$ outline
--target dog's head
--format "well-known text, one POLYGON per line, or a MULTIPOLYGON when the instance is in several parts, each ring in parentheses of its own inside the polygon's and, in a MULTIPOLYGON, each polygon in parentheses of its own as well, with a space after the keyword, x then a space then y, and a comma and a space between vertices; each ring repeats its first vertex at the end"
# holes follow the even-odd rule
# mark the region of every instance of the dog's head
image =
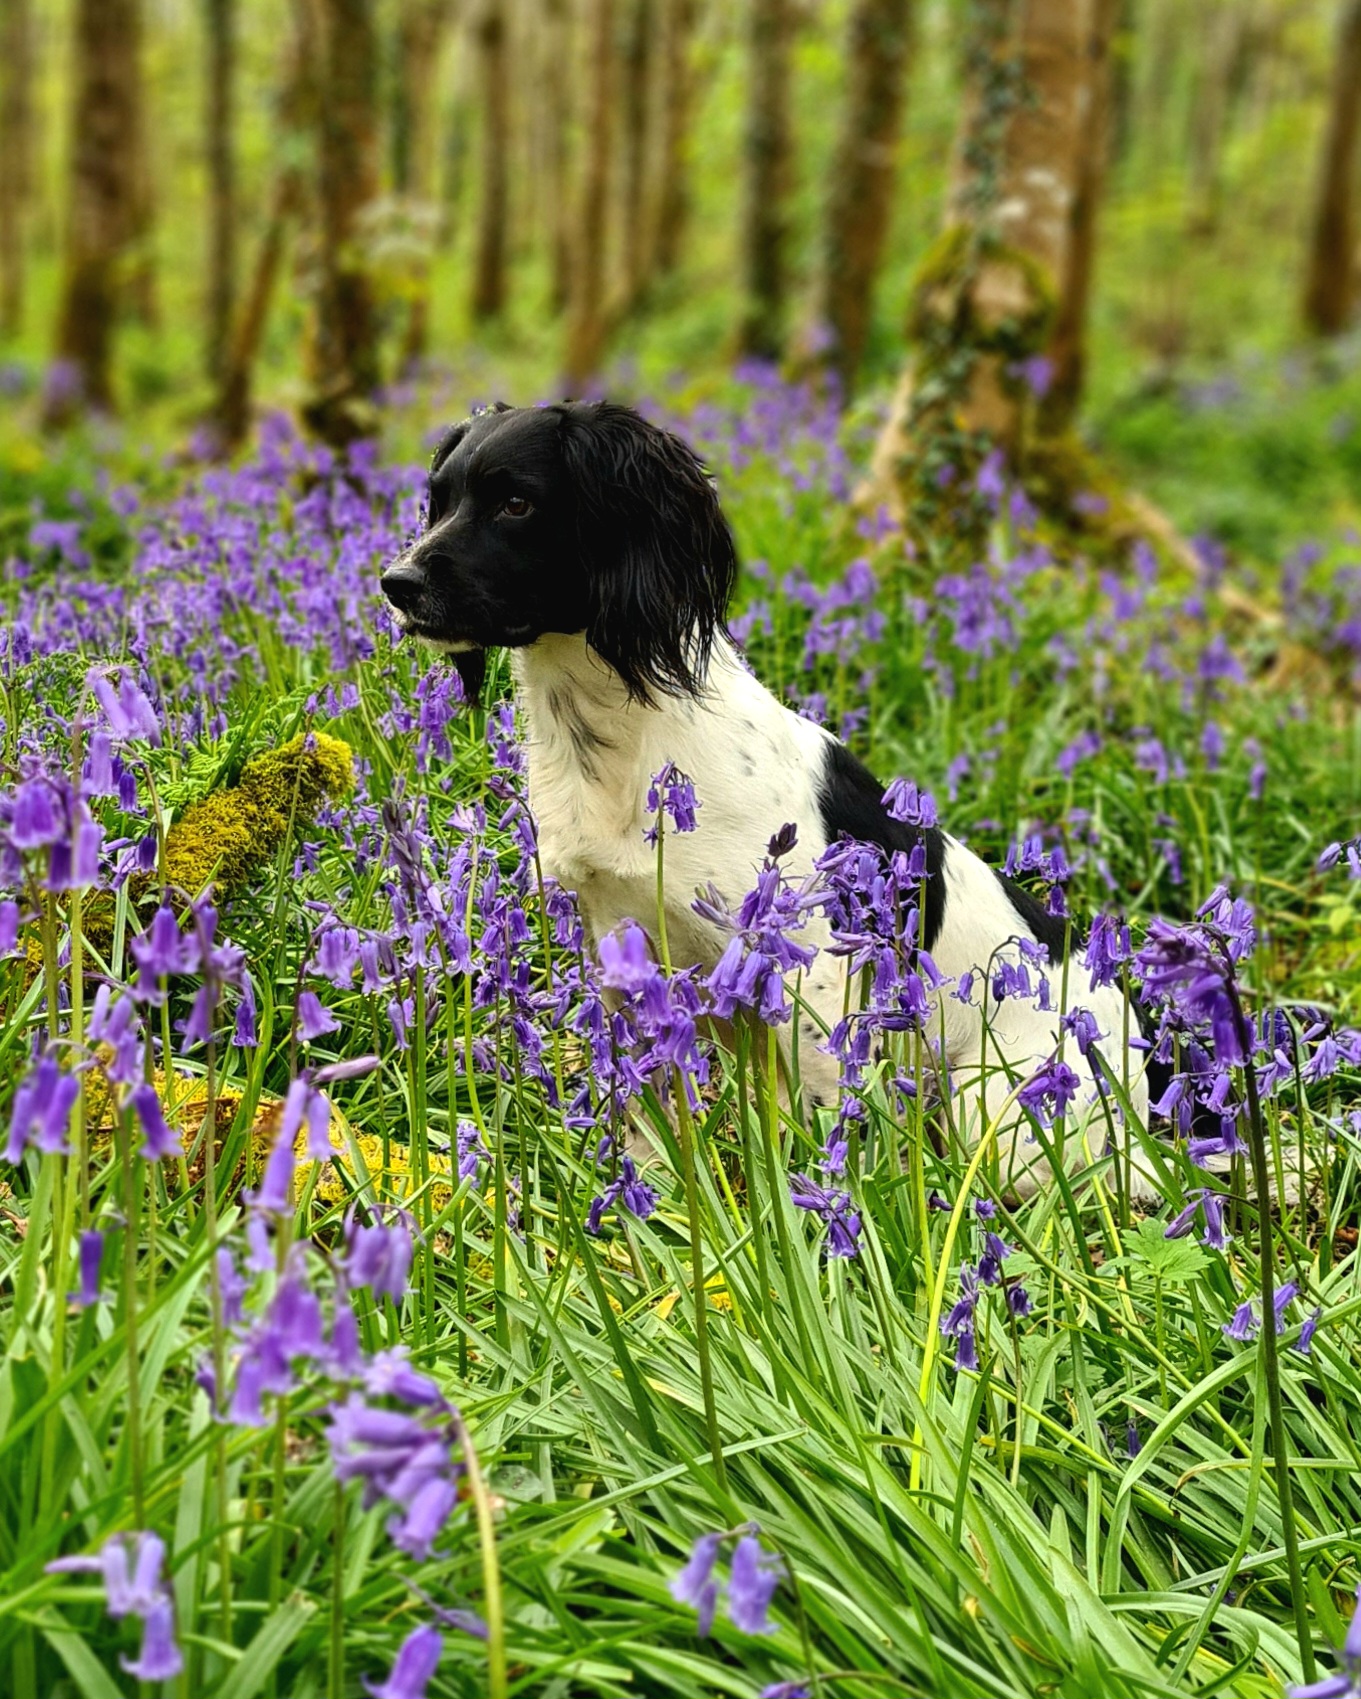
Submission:
POLYGON ((486 648, 527 646, 548 633, 584 633, 589 646, 618 674, 632 699, 647 702, 655 693, 694 694, 702 683, 714 637, 721 630, 737 567, 733 540, 704 467, 687 444, 623 406, 602 402, 523 408, 498 407, 451 427, 434 452, 429 479, 428 517, 423 535, 386 569, 381 583, 403 630, 451 654, 471 695, 480 687, 486 648))

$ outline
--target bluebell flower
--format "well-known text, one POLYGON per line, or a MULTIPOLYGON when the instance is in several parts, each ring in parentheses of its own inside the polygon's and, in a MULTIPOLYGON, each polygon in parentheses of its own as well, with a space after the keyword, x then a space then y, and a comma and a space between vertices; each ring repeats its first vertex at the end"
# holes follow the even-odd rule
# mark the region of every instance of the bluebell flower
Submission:
MULTIPOLYGON (((676 832, 693 832, 697 827, 697 810, 700 805, 696 798, 692 781, 671 762, 667 762, 660 771, 652 777, 647 795, 647 809, 654 818, 662 811, 670 815, 676 832)), ((657 833, 655 825, 643 834, 649 843, 655 843, 657 833)))
POLYGON ((62 1072, 54 1057, 43 1056, 35 1069, 18 1087, 12 1104, 9 1136, 4 1155, 7 1162, 17 1164, 29 1142, 46 1154, 69 1154, 67 1134, 71 1112, 80 1090, 78 1077, 62 1072))
POLYGON ((783 1561, 776 1555, 764 1552, 755 1533, 747 1533, 739 1540, 733 1553, 727 1595, 728 1612, 734 1626, 744 1633, 756 1635, 774 1632, 774 1625, 768 1619, 769 1607, 784 1571, 783 1561))
POLYGON ((926 829, 938 824, 937 808, 932 794, 920 788, 913 782, 896 778, 888 787, 883 796, 883 805, 891 818, 926 829))
POLYGON ((708 1532, 697 1539, 687 1562, 672 1580, 668 1589, 677 1603, 694 1607, 699 1614, 698 1633, 703 1639, 711 1632, 719 1595, 719 1585, 713 1574, 722 1535, 708 1532))
POLYGON ((155 1600, 143 1619, 143 1636, 138 1656, 134 1661, 120 1655, 119 1661, 122 1668, 140 1682, 157 1683, 172 1680, 184 1670, 184 1660, 175 1637, 173 1604, 169 1595, 164 1593, 155 1600))
POLYGON ((355 1287, 370 1287, 377 1297, 389 1296, 395 1304, 400 1304, 405 1296, 414 1254, 411 1218, 404 1211, 398 1210, 386 1221, 379 1213, 370 1225, 358 1223, 352 1210, 346 1220, 344 1259, 341 1266, 348 1284, 355 1287))
POLYGON ((831 1257, 848 1258, 858 1255, 861 1218, 852 1207, 851 1193, 821 1186, 807 1175, 796 1173, 790 1176, 790 1198, 795 1207, 820 1216, 827 1230, 826 1252, 831 1257))
POLYGON ((1316 1307, 1301 1325, 1299 1336, 1291 1347, 1301 1355, 1310 1355, 1312 1340, 1320 1321, 1322 1313, 1321 1307, 1316 1307))
POLYGON ((429 1625, 421 1625, 405 1638, 399 1650, 390 1674, 384 1682, 377 1684, 364 1677, 364 1686, 373 1699, 425 1699, 427 1687, 438 1665, 442 1651, 443 1640, 439 1630, 429 1625))
POLYGON ((1254 1339, 1260 1326, 1254 1307, 1250 1301, 1246 1301, 1238 1307, 1230 1321, 1223 1326, 1223 1331, 1227 1337, 1237 1342, 1245 1342, 1254 1339))
POLYGON ((71 1301, 81 1307, 87 1307, 99 1302, 102 1297, 99 1280, 104 1250, 104 1234, 95 1228, 80 1234, 78 1255, 79 1277, 79 1290, 68 1295, 71 1301))
POLYGON ((180 1143, 166 1121, 157 1091, 148 1081, 133 1087, 128 1100, 142 1129, 143 1142, 138 1153, 146 1160, 161 1160, 182 1155, 180 1143))

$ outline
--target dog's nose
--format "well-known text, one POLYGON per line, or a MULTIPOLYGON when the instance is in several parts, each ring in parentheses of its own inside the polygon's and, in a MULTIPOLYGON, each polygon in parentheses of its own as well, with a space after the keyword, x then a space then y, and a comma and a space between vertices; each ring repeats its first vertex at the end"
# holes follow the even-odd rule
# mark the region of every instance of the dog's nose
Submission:
POLYGON ((383 573, 380 582, 383 592, 396 608, 403 612, 411 612, 416 606, 425 587, 425 574, 419 566, 407 560, 398 560, 383 573))

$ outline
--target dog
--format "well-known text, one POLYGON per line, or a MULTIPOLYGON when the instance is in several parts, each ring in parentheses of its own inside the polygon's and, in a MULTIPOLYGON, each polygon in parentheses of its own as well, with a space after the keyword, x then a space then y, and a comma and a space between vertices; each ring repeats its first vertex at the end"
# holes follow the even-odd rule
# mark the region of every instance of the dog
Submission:
MULTIPOLYGON (((750 671, 727 632, 726 614, 739 566, 733 538, 706 468, 687 443, 618 403, 568 403, 528 408, 498 406, 451 427, 433 451, 425 531, 385 571, 380 582, 399 630, 450 656, 471 698, 482 690, 487 649, 508 648, 527 741, 528 789, 544 871, 576 894, 588 938, 596 945, 628 919, 656 932, 656 854, 644 837, 649 780, 669 762, 691 778, 700 803, 697 830, 667 836, 663 909, 672 964, 713 969, 731 935, 694 908, 695 893, 712 886, 734 906, 754 884, 772 837, 792 823, 796 842, 780 866, 794 881, 812 874, 819 854, 842 837, 909 854, 921 842, 927 865, 919 942, 940 976, 927 1023, 933 1065, 949 1076, 951 1113, 967 1145, 992 1128, 1007 1189, 1025 1196, 1052 1178, 1048 1157, 1029 1116, 1015 1105, 1015 1088, 1056 1055, 1059 1015, 1023 997, 994 997, 996 969, 1046 946, 1055 983, 1064 969, 1065 923, 939 827, 909 825, 889 815, 882 786, 838 738, 784 706, 750 671)), ((825 920, 813 917, 800 941, 819 947, 801 982, 797 1020, 800 1087, 812 1106, 836 1104, 840 1066, 824 1045, 853 991, 825 920)), ((1118 986, 1086 990, 1088 976, 1069 960, 1070 1001, 1095 1017, 1106 1065, 1133 1113, 1146 1125, 1150 1097, 1137 1024, 1118 986)), ((1071 1037, 1062 1052, 1082 1088, 1064 1116, 1064 1166, 1076 1170, 1104 1152, 1119 1111, 1071 1037)), ((1143 1199, 1162 1195, 1132 1136, 1131 1191, 1143 1199)))

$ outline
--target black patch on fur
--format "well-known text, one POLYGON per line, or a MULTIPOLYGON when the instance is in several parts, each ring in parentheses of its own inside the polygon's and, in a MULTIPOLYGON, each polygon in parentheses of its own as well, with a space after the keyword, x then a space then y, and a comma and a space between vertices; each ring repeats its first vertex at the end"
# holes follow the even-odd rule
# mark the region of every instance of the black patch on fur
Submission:
POLYGON ((479 706, 487 672, 487 652, 480 648, 456 653, 451 657, 461 683, 466 701, 471 706, 479 706))
POLYGON ((1028 928, 1036 940, 1047 947, 1051 965, 1058 967, 1064 959, 1066 942, 1075 950, 1084 940, 1075 925, 1069 938, 1067 934, 1067 923, 1063 918, 1051 915, 1034 896, 1005 875, 994 869, 994 874, 1018 917, 1028 928))
POLYGON ((885 788, 843 743, 832 741, 827 746, 825 763, 818 781, 818 806, 823 829, 829 843, 842 836, 876 845, 888 855, 897 850, 909 855, 919 840, 924 841, 928 874, 925 884, 925 899, 921 941, 924 948, 932 951, 941 931, 945 902, 943 879, 944 842, 940 828, 918 828, 891 818, 882 802, 885 788))

